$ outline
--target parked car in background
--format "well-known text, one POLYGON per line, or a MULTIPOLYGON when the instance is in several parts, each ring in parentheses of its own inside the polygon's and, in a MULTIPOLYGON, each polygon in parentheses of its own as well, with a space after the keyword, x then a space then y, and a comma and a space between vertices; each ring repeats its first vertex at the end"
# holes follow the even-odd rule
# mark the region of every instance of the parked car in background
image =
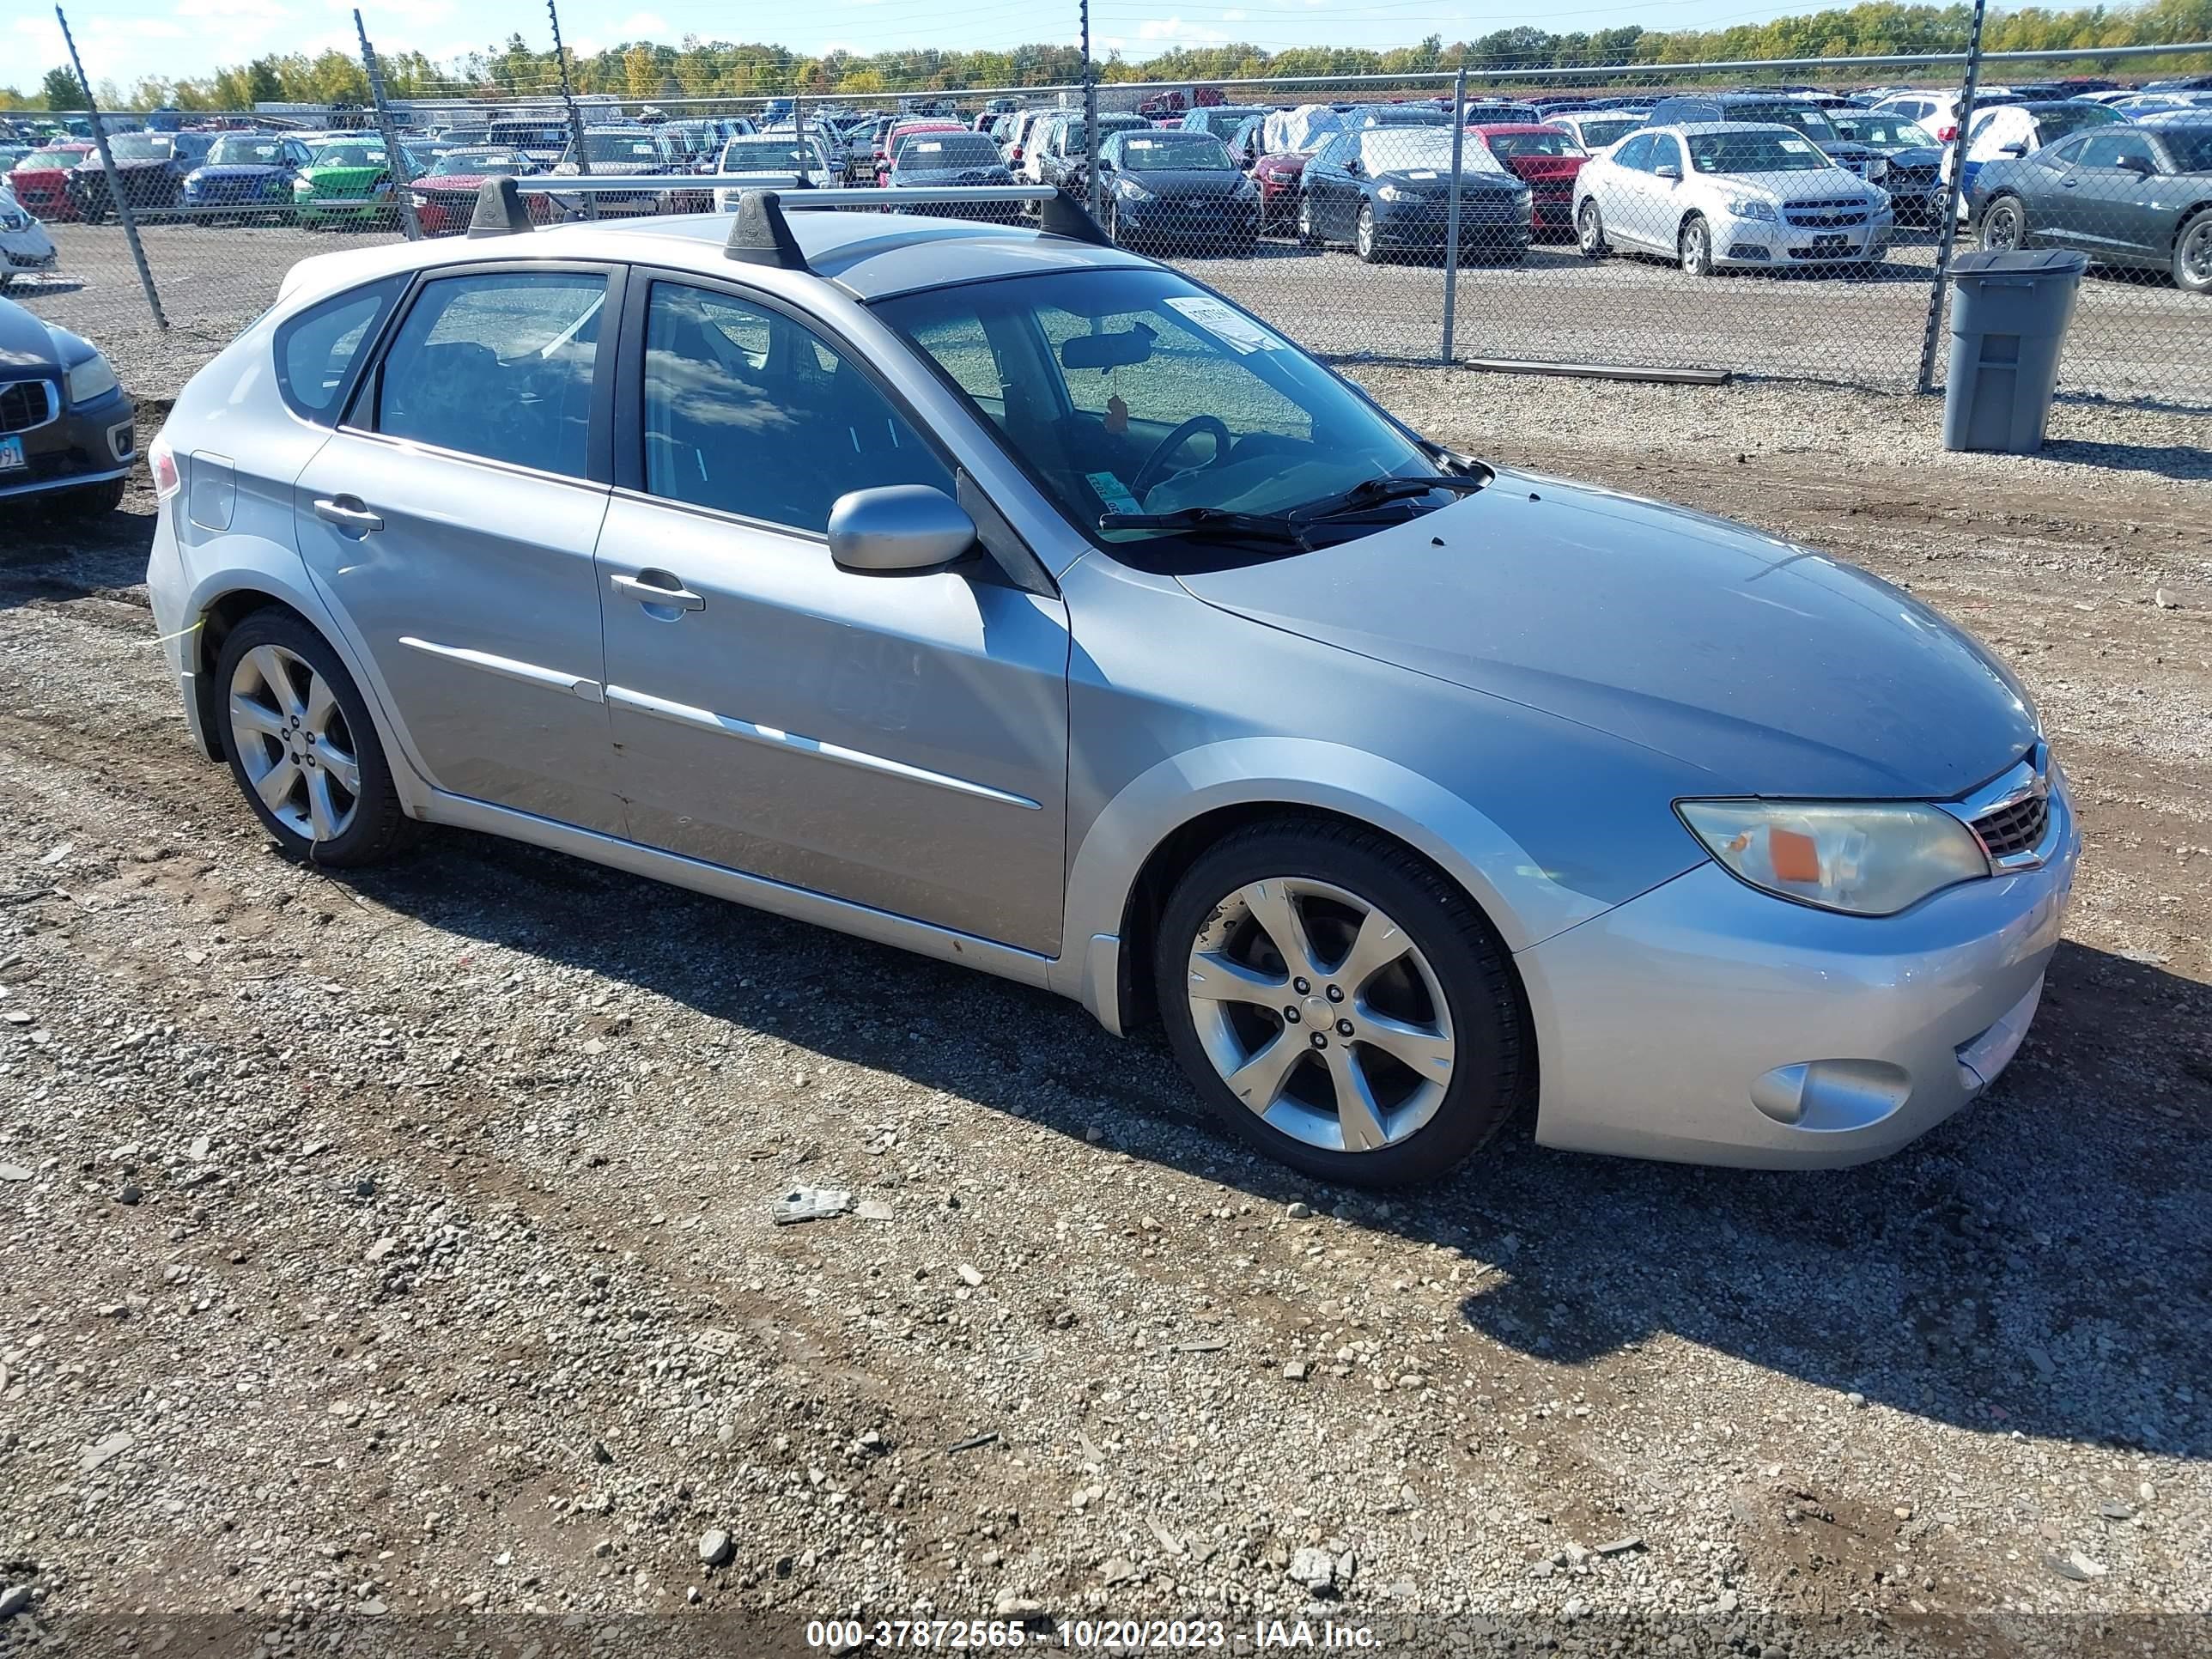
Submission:
POLYGON ((2079 133, 2022 156, 1988 161, 1975 175, 1969 210, 1984 248, 2060 247, 2078 250, 2097 264, 2140 270, 2163 270, 2185 292, 2212 294, 2212 118, 2153 127, 2119 124, 2079 133))
MULTIPOLYGON (((1448 122, 1444 127, 1370 126, 1334 134, 1304 166, 1300 183, 1298 233, 1300 241, 1316 245, 1348 244, 1365 263, 1378 263, 1397 252, 1440 254, 1449 246, 1453 137, 1448 122)), ((1528 185, 1490 160, 1483 146, 1462 144, 1462 171, 1457 184, 1460 252, 1469 259, 1514 261, 1522 258, 1533 237, 1533 193, 1528 185)))
POLYGON ((572 143, 572 133, 567 121, 533 118, 494 120, 487 127, 483 142, 492 147, 519 150, 541 167, 549 167, 559 161, 572 143))
MULTIPOLYGON (((2081 130, 2122 122, 2124 118, 2109 106, 2078 100, 2053 102, 2009 104, 1986 110, 1977 109, 1971 120, 1962 166, 1958 214, 1962 222, 1970 216, 1969 202, 1978 173, 1984 165, 2002 158, 2023 156, 2081 130)), ((1942 155, 1942 176, 1947 186, 1951 177, 1952 151, 1946 148, 1942 155)))
MULTIPOLYGON (((1083 117, 1079 114, 1055 121, 1046 133, 1042 143, 1033 150, 1031 159, 1035 164, 1034 182, 1079 191, 1087 189, 1087 129, 1083 117)), ((1121 112, 1102 112, 1098 118, 1100 143, 1115 132, 1159 131, 1140 116, 1121 112)))
POLYGON ((1833 108, 1825 113, 1842 139, 1880 154, 1888 165, 1880 181, 1891 198, 1898 218, 1932 225, 1939 216, 1948 189, 1942 175, 1942 153, 1931 133, 1900 115, 1884 111, 1833 108))
POLYGON ((1104 222, 1113 239, 1125 246, 1159 249, 1210 248, 1243 258, 1254 252, 1260 234, 1260 190, 1236 165, 1220 138, 1205 131, 1180 130, 1111 133, 1102 141, 1099 156, 1104 222))
POLYGON ((32 496, 46 497, 54 507, 88 512, 111 512, 121 502, 130 467, 137 459, 134 409, 102 353, 77 335, 46 323, 15 302, 0 297, 0 513, 11 509, 32 496))
POLYGON ((761 135, 732 138, 726 143, 714 169, 718 174, 742 179, 742 184, 716 186, 713 204, 716 211, 734 211, 746 190, 823 186, 839 183, 839 177, 817 144, 801 144, 787 133, 774 137, 761 135))
POLYGON ((915 136, 964 131, 965 128, 956 120, 935 117, 913 117, 902 119, 890 126, 875 145, 875 183, 883 184, 894 161, 898 146, 915 136))
POLYGON ((1885 185, 1888 165, 1886 155, 1873 147, 1845 139, 1836 129, 1824 108, 1796 95, 1769 92, 1671 96, 1660 100, 1653 108, 1649 125, 1655 127, 1714 122, 1781 125, 1791 127, 1813 142, 1832 162, 1869 183, 1885 185))
MULTIPOLYGON (((1547 118, 1545 112, 1533 104, 1515 100, 1469 100, 1464 110, 1465 124, 1469 126, 1527 126, 1542 125, 1547 118)), ((1444 100, 1441 107, 1449 123, 1450 104, 1444 100)))
POLYGON ((1565 131, 1588 155, 1597 154, 1646 124, 1646 117, 1638 112, 1593 109, 1556 112, 1545 117, 1545 124, 1565 131))
POLYGON ((1450 112, 1432 103, 1415 104, 1388 104, 1359 106, 1342 113, 1342 126, 1348 131, 1400 128, 1450 127, 1450 112))
POLYGON ((40 221, 21 204, 3 179, 0 179, 0 293, 4 293, 19 277, 52 270, 58 260, 55 246, 40 221))
POLYGON ((388 158, 381 140, 356 134, 330 138, 311 145, 309 158, 295 176, 293 187, 295 219, 307 228, 388 227, 397 222, 396 189, 406 186, 410 168, 404 158, 388 158))
POLYGON ((1261 193, 1262 234, 1289 233, 1297 223, 1300 210, 1300 178, 1311 155, 1346 127, 1344 114, 1327 105, 1314 104, 1272 113, 1266 119, 1260 141, 1261 152, 1250 171, 1261 193))
POLYGON ((45 221, 56 222, 76 219, 76 205, 70 192, 69 181, 77 166, 94 149, 89 141, 70 141, 48 144, 28 154, 9 170, 8 181, 20 204, 45 221))
POLYGON ((1017 112, 1012 125, 1002 143, 1002 155, 1010 167, 1024 179, 1030 176, 1025 165, 1028 149, 1047 120, 1062 112, 1047 106, 1036 106, 1017 112))
MULTIPOLYGON (((660 137, 657 130, 611 126, 586 128, 583 136, 584 152, 592 173, 615 177, 680 175, 692 170, 660 137)), ((589 198, 601 218, 646 216, 675 210, 677 206, 665 190, 645 189, 631 191, 590 191, 589 198)), ((556 212, 569 217, 590 217, 584 191, 556 190, 550 195, 556 212)), ((555 178, 578 176, 580 170, 573 141, 550 171, 555 178)), ((707 205, 702 191, 696 206, 707 205)))
POLYGON ((237 132, 217 137, 201 163, 183 179, 183 205, 189 210, 211 214, 235 214, 242 219, 258 216, 290 217, 294 210, 294 180, 311 160, 311 147, 298 138, 273 133, 237 132))
MULTIPOLYGON (((1964 99, 1961 89, 1931 91, 1912 90, 1883 98, 1874 106, 1875 112, 1904 116, 1930 133, 1940 145, 1950 145, 1958 131, 1958 113, 1964 99)), ((1984 87, 1978 89, 1976 105, 1978 112, 2016 100, 2006 88, 1984 87)))
MULTIPOLYGON (((420 228, 427 235, 456 234, 466 229, 484 181, 499 177, 529 177, 541 170, 521 151, 487 147, 449 149, 411 183, 410 198, 420 228)), ((534 223, 550 223, 556 214, 550 198, 541 191, 529 191, 523 196, 526 210, 534 223)))
MULTIPOLYGON (((206 154, 213 141, 208 135, 131 132, 110 134, 107 143, 124 201, 135 211, 160 212, 182 204, 184 179, 206 154)), ((114 205, 106 170, 96 149, 89 149, 68 177, 68 187, 76 218, 99 224, 114 215, 114 205)))
POLYGON ((1796 127, 1776 124, 1700 123, 1639 131, 1587 163, 1576 180, 1578 246, 1587 258, 1600 258, 1614 251, 1637 252, 1677 262, 1686 274, 1703 276, 1723 269, 1867 266, 1883 258, 1894 225, 1887 194, 1832 161, 1796 127))
MULTIPOLYGON (((915 134, 900 144, 884 180, 889 189, 1010 185, 1015 177, 986 134, 971 131, 915 134)), ((1024 205, 1018 202, 927 205, 915 210, 934 215, 1012 223, 1024 217, 1024 205)))
POLYGON ((1265 117, 1268 112, 1266 106, 1222 103, 1192 109, 1181 117, 1178 124, 1183 130, 1206 132, 1226 143, 1250 118, 1265 117))
POLYGON ((1469 137, 1486 149, 1497 163, 1529 185, 1533 200, 1533 232, 1540 240, 1547 234, 1570 238, 1573 234, 1574 180, 1589 156, 1562 128, 1545 124, 1511 124, 1470 128, 1469 137))

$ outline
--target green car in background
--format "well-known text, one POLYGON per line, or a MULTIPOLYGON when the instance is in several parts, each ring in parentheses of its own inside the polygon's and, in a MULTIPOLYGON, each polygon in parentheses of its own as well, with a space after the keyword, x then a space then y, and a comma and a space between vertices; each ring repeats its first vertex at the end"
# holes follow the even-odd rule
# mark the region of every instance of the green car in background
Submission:
MULTIPOLYGON (((314 146, 307 164, 300 169, 293 188, 295 218, 302 227, 389 227, 398 221, 392 169, 381 141, 373 138, 331 140, 314 146)), ((410 181, 414 171, 403 161, 398 171, 410 181)))

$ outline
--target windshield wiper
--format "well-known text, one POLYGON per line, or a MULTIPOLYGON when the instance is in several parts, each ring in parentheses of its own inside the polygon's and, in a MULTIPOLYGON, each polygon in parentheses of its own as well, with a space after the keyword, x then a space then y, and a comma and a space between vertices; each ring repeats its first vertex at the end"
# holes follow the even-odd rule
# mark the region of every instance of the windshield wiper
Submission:
POLYGON ((1286 515, 1291 523, 1302 526, 1439 490, 1471 494, 1487 487, 1489 479, 1440 475, 1428 477, 1409 477, 1388 475, 1368 479, 1338 495, 1308 505, 1286 515))
POLYGON ((1229 509, 1200 506, 1158 514, 1109 512, 1097 520, 1100 530, 1147 529, 1204 532, 1209 535, 1266 540, 1303 548, 1307 544, 1297 525, 1285 516, 1249 514, 1229 509))

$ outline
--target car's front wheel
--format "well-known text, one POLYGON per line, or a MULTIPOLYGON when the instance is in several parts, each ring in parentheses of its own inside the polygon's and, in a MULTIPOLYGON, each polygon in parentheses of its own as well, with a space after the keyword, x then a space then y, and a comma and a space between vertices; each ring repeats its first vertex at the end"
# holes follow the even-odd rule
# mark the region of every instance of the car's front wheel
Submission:
POLYGON ((1584 200, 1577 216, 1577 239, 1579 251, 1586 258, 1597 259, 1605 258, 1610 251, 1605 234, 1601 210, 1595 199, 1584 200))
POLYGON ((1355 227, 1355 251, 1363 261, 1370 264, 1380 263, 1382 252, 1378 231, 1371 205, 1363 204, 1359 210, 1355 227))
POLYGON ((1714 269, 1711 229, 1700 216, 1692 215, 1682 225, 1678 243, 1680 266, 1686 274, 1697 277, 1710 276, 1714 269))
POLYGON ((1322 1180, 1370 1186, 1396 1186, 1442 1176, 1497 1133, 1520 1100, 1529 1060, 1522 1010, 1504 945, 1462 893, 1404 848, 1369 830, 1318 821, 1262 824, 1231 835, 1200 858, 1176 885, 1162 911, 1152 965, 1162 1017, 1176 1057, 1208 1103, 1237 1133, 1274 1158, 1322 1180))
POLYGON ((251 807, 288 856, 326 866, 356 866, 378 862, 404 843, 415 827, 404 813, 374 725, 361 694, 335 650, 308 623, 286 612, 270 608, 248 615, 224 640, 216 670, 230 770, 251 807))

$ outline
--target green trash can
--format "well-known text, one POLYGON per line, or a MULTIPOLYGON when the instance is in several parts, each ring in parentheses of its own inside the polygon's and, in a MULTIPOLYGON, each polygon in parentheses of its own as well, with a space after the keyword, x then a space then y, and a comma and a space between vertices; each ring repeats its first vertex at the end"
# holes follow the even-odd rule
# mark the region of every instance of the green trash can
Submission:
POLYGON ((2043 445, 2063 343, 2087 259, 2077 252, 1976 252, 1956 257, 1951 263, 1950 350, 1942 438, 1946 450, 2032 454, 2043 445))

